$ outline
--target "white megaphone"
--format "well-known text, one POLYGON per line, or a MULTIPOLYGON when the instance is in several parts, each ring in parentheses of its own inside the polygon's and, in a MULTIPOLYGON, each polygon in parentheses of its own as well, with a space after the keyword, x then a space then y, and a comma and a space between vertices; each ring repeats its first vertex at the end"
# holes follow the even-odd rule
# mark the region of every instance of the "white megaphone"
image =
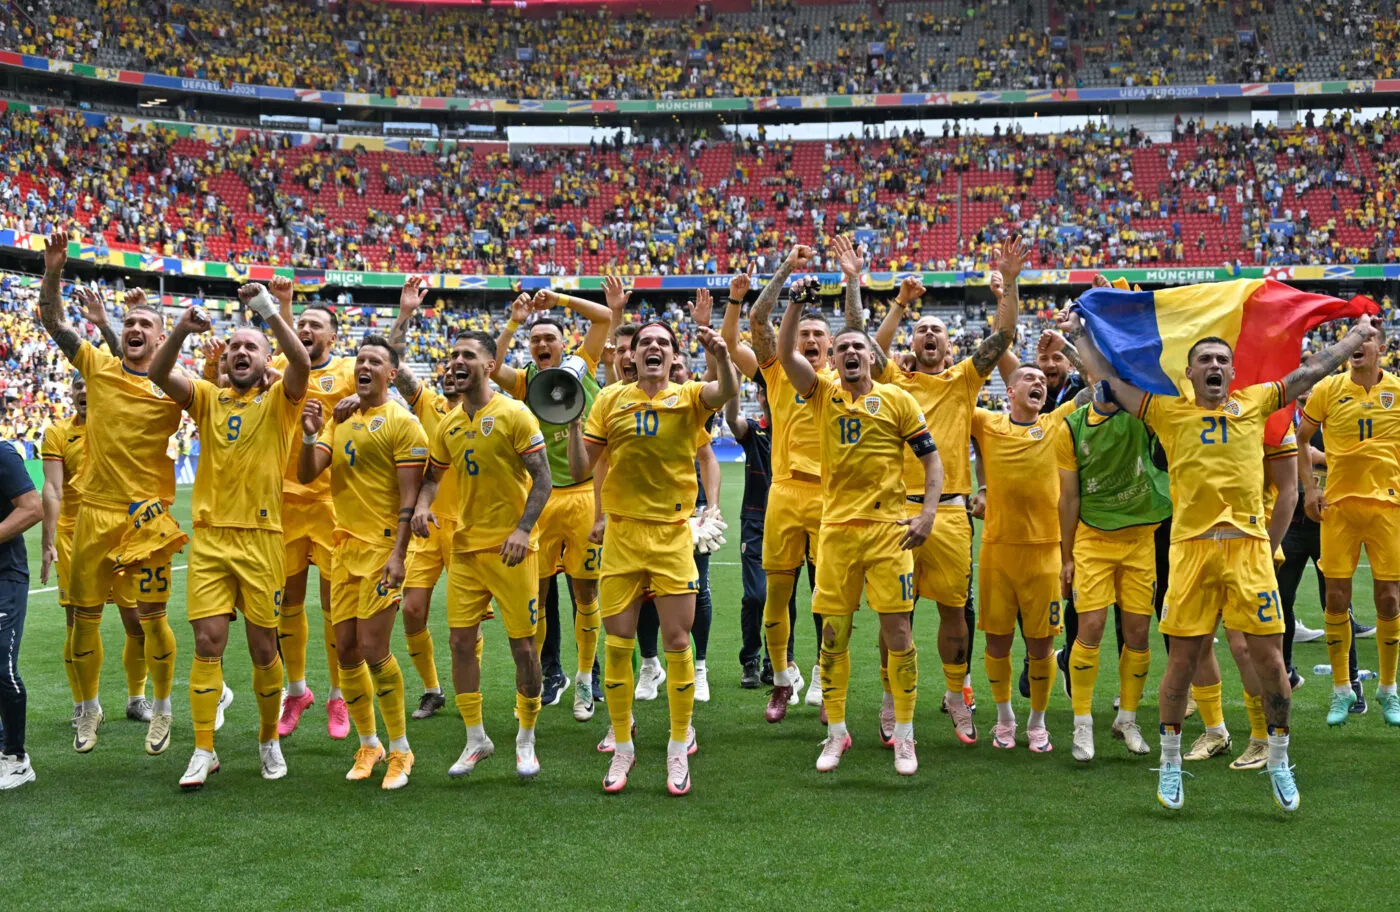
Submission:
POLYGON ((588 371, 587 363, 578 355, 570 355, 564 359, 559 367, 541 370, 529 381, 526 394, 526 403, 541 422, 556 425, 568 425, 582 412, 586 399, 582 379, 588 371))

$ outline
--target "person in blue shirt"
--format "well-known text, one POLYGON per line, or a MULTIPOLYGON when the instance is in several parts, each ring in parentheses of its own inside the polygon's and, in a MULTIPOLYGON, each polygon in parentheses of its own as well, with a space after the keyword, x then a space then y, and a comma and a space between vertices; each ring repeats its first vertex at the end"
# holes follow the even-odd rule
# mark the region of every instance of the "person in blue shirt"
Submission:
POLYGON ((29 575, 24 533, 42 520, 42 502, 15 445, 10 440, 0 439, 0 725, 3 729, 3 748, 0 752, 0 791, 16 788, 34 780, 35 774, 25 748, 26 692, 17 667, 26 613, 29 575))

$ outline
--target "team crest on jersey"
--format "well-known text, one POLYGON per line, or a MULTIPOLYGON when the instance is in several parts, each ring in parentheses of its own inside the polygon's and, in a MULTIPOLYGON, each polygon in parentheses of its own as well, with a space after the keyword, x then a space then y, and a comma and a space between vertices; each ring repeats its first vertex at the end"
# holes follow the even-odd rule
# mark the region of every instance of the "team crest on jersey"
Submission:
POLYGON ((162 399, 166 398, 165 394, 154 381, 150 381, 150 386, 151 392, 158 398, 162 399))
POLYGON ((326 374, 319 377, 317 381, 320 388, 323 392, 328 393, 333 391, 335 380, 334 375, 326 374))
POLYGON ((864 404, 867 411, 871 416, 877 415, 880 409, 881 401, 878 396, 869 396, 864 399, 864 404))
POLYGON ((1393 406, 1395 399, 1394 393, 1388 391, 1379 393, 1378 400, 1383 409, 1389 409, 1393 406))
POLYGON ((370 433, 374 433, 384 425, 386 420, 383 416, 376 416, 369 421, 368 429, 370 433))
POLYGON ((1225 413, 1233 417, 1239 417, 1241 414, 1241 405, 1235 400, 1231 399, 1226 402, 1223 409, 1225 413))
POLYGON ((1041 440, 1044 436, 1044 432, 1042 428, 1038 426, 1033 426, 1028 429, 1028 436, 1033 440, 1041 440))
POLYGON ((663 405, 667 408, 674 408, 678 403, 678 396, 674 395, 672 395, 663 400, 663 405))
POLYGON ((495 420, 493 416, 483 417, 481 421, 480 426, 483 436, 489 436, 491 433, 494 427, 495 420))

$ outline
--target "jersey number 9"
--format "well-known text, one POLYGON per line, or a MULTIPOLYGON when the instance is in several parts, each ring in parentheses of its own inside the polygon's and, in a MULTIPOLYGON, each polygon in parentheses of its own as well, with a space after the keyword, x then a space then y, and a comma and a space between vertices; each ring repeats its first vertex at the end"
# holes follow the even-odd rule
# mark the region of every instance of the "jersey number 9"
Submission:
POLYGON ((240 435, 242 419, 240 415, 230 415, 227 421, 227 441, 232 442, 236 441, 240 435))

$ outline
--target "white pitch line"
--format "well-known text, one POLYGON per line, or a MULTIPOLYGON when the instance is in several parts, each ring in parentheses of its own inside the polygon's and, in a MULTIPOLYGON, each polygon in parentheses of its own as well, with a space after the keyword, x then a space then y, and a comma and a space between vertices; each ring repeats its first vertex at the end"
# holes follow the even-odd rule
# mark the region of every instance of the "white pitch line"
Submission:
MULTIPOLYGON (((28 595, 42 594, 57 591, 58 587, 56 586, 51 586, 49 587, 29 590, 28 595)), ((187 565, 180 565, 171 567, 172 572, 176 572, 187 569, 187 565)))

